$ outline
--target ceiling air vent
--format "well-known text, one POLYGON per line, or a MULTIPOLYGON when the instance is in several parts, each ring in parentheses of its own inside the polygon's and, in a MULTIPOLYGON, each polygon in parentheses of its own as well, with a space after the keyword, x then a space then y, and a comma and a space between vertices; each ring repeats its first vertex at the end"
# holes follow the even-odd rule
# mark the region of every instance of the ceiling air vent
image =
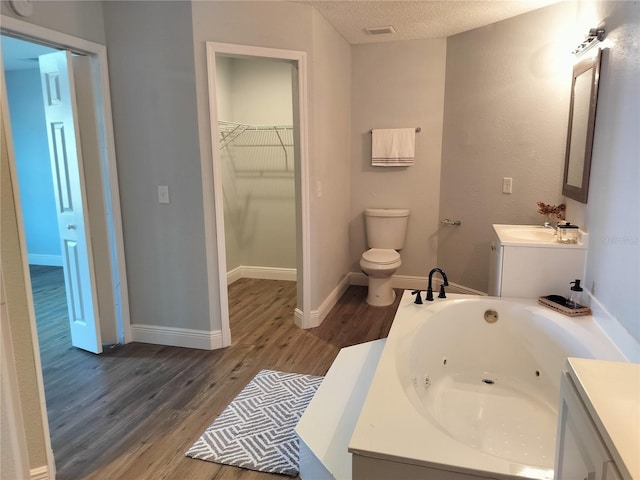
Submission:
POLYGON ((387 26, 369 27, 365 28, 366 32, 372 35, 387 34, 396 32, 393 26, 389 25, 387 26))

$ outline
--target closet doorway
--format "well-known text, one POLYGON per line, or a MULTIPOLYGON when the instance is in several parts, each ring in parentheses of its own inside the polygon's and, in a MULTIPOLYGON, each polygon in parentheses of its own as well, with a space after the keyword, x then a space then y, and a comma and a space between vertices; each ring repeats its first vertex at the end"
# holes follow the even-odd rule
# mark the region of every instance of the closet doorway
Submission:
POLYGON ((223 342, 225 346, 231 344, 231 336, 247 331, 240 323, 263 316, 266 322, 265 309, 272 303, 279 304, 276 316, 286 317, 287 313, 295 314, 297 324, 303 326, 305 295, 305 247, 303 221, 306 204, 303 200, 302 187, 303 169, 300 118, 300 60, 287 55, 283 57, 281 51, 208 43, 209 89, 211 107, 214 190, 223 342), (242 318, 229 318, 229 310, 242 318), (238 48, 252 51, 237 52, 238 48))

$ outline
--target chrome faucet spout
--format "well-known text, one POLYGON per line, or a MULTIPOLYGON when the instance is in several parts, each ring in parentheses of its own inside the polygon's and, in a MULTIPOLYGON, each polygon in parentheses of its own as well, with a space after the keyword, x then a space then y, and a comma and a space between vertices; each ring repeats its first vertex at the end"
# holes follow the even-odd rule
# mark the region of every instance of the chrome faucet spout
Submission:
POLYGON ((429 272, 428 279, 428 284, 426 296, 426 301, 432 301, 434 300, 433 296, 433 292, 432 281, 434 273, 440 273, 443 279, 443 282, 440 288, 440 292, 439 293, 438 298, 446 298, 444 287, 449 285, 447 277, 445 273, 442 269, 438 268, 434 268, 429 272))

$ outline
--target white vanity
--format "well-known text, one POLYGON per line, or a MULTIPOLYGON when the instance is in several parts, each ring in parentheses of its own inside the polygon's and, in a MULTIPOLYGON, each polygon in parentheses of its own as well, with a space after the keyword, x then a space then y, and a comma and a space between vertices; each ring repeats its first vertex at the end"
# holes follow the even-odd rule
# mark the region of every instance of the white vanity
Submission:
POLYGON ((640 364, 571 358, 562 379, 556 452, 555 478, 565 480, 640 480, 640 364))
POLYGON ((489 295, 494 296, 532 298, 553 294, 567 296, 571 282, 577 279, 584 279, 588 234, 579 230, 578 243, 574 244, 559 243, 555 234, 555 229, 531 225, 504 225, 494 224, 490 252, 489 295))

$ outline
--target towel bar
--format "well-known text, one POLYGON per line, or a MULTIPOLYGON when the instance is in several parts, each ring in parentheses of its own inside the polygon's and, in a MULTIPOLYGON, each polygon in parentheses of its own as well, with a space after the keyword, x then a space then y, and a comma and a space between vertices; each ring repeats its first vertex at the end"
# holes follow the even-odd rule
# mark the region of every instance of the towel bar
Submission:
MULTIPOLYGON (((415 130, 417 132, 421 132, 421 127, 416 127, 415 130)), ((373 129, 369 130, 369 133, 372 133, 373 131, 373 129)))
POLYGON ((460 226, 462 222, 459 220, 457 220, 453 221, 447 218, 446 218, 442 220, 441 221, 440 223, 445 225, 452 226, 460 226))

